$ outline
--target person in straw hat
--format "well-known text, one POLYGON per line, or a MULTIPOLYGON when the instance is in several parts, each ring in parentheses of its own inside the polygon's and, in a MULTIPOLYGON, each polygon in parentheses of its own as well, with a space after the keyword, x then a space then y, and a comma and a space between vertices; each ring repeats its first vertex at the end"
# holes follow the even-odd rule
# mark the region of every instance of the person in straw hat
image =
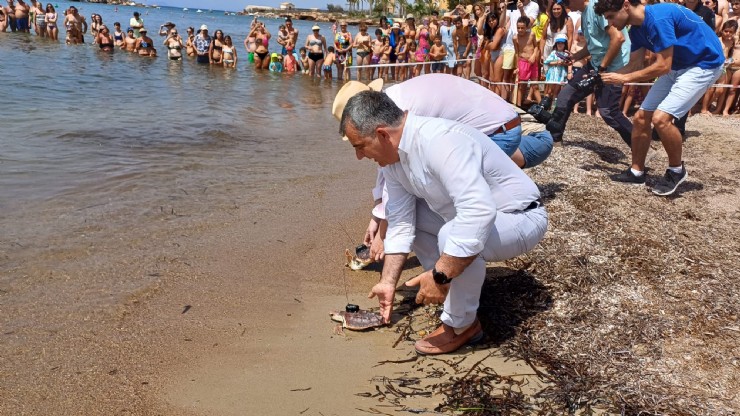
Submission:
MULTIPOLYGON (((437 117, 423 117, 399 108, 388 94, 367 89, 351 96, 342 107, 339 132, 355 148, 356 158, 371 158, 382 168, 387 190, 385 209, 388 222, 383 269, 380 282, 373 287, 368 297, 378 297, 382 319, 390 323, 396 286, 408 255, 413 249, 426 271, 406 282, 406 286, 420 286, 415 302, 427 304, 444 304, 440 327, 414 345, 418 354, 441 354, 453 352, 466 344, 480 341, 485 336, 477 315, 480 292, 485 276, 485 261, 501 261, 525 253, 538 244, 546 232, 547 216, 536 185, 511 159, 482 132, 468 125, 437 117)), ((338 105, 331 110, 336 114, 338 105)))

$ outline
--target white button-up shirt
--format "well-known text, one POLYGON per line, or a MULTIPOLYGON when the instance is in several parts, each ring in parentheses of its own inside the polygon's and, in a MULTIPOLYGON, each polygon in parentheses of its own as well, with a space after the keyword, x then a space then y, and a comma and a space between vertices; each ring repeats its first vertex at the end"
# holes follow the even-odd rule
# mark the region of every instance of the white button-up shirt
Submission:
POLYGON ((386 216, 389 224, 385 242, 385 253, 410 253, 415 236, 416 197, 424 199, 432 210, 442 217, 445 221, 454 223, 443 251, 450 256, 467 257, 480 253, 492 231, 497 211, 510 212, 523 210, 540 197, 539 190, 532 180, 493 142, 485 135, 472 127, 453 121, 436 118, 421 117, 408 113, 398 150, 400 161, 383 168, 388 194, 386 206, 386 216))

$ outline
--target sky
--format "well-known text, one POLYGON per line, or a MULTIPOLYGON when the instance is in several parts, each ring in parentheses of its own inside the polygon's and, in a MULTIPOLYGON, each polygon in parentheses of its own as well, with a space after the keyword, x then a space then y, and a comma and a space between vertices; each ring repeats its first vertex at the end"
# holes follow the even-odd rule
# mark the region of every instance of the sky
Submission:
MULTIPOLYGON (((194 9, 236 11, 241 11, 248 5, 268 6, 277 8, 283 0, 146 0, 146 4, 156 4, 160 6, 185 7, 194 9)), ((317 7, 321 9, 326 9, 327 2, 345 7, 346 0, 284 0, 290 1, 298 8, 308 8, 317 7)))

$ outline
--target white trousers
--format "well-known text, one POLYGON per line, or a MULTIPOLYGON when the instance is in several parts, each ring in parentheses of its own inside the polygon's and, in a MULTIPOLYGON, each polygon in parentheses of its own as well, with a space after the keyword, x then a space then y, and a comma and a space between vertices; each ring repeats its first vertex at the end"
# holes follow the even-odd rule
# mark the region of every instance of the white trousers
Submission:
MULTIPOLYGON (((493 229, 480 255, 466 268, 462 274, 452 279, 449 292, 444 303, 444 310, 441 316, 441 321, 455 329, 472 324, 475 320, 486 269, 485 261, 501 261, 512 258, 532 250, 541 240, 546 232, 548 220, 545 208, 541 206, 531 210, 508 213, 501 212, 497 213, 493 229)), ((425 201, 417 198, 416 213, 416 237, 414 243, 414 250, 424 270, 432 269, 443 251, 452 223, 447 223, 429 208, 425 201)))

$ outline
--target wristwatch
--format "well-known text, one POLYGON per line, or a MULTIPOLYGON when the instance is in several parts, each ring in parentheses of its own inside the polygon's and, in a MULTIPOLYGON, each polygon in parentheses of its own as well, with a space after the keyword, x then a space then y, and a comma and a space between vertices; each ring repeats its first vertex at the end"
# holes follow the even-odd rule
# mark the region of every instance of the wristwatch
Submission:
POLYGON ((438 271, 437 272, 436 267, 432 270, 433 274, 433 278, 436 284, 441 285, 448 284, 453 280, 449 278, 448 278, 446 274, 444 272, 438 271))
POLYGON ((607 72, 607 68, 602 66, 598 66, 598 68, 597 69, 599 73, 602 73, 607 72))

